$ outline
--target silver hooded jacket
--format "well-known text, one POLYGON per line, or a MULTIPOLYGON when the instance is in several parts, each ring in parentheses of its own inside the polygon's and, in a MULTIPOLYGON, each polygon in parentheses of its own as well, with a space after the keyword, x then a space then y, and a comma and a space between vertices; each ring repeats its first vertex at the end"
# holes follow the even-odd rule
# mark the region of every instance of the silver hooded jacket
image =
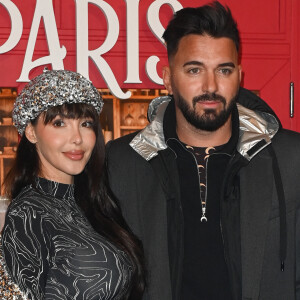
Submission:
MULTIPOLYGON (((268 113, 262 112, 255 112, 246 108, 239 104, 237 104, 239 114, 240 130, 240 134, 237 149, 238 152, 249 161, 261 150, 271 143, 271 140, 277 132, 279 128, 279 124, 274 116, 268 113), (266 141, 263 145, 250 154, 249 151, 262 140, 266 141)), ((166 149, 167 145, 164 137, 163 126, 163 119, 166 108, 172 98, 169 96, 157 97, 150 103, 148 111, 148 119, 150 120, 150 124, 146 127, 134 137, 130 144, 133 149, 148 161, 157 155, 158 151, 166 149)))
MULTIPOLYGON (((224 238, 227 242, 226 250, 232 285, 235 300, 300 299, 300 206, 299 201, 300 187, 299 183, 300 173, 300 134, 282 128, 279 121, 262 101, 245 89, 241 89, 239 100, 244 106, 237 104, 239 121, 237 135, 236 151, 228 164, 225 186, 230 193, 236 175, 238 176, 239 192, 239 201, 223 201, 222 208, 224 238), (239 218, 238 223, 226 217, 229 211, 239 218), (239 232, 234 235, 229 234, 237 227, 239 232)), ((179 295, 181 267, 183 262, 182 241, 183 224, 179 206, 180 200, 180 189, 178 183, 177 165, 172 150, 168 147, 163 124, 167 107, 172 97, 165 96, 154 99, 149 106, 148 117, 150 124, 140 132, 122 137, 107 144, 107 162, 110 187, 120 202, 123 213, 129 225, 143 242, 149 274, 149 285, 142 300, 177 300, 179 295), (169 246, 174 250, 175 264, 170 266, 169 246), (171 227, 167 217, 170 212, 172 218, 171 227), (172 238, 170 245, 168 237, 172 238)))

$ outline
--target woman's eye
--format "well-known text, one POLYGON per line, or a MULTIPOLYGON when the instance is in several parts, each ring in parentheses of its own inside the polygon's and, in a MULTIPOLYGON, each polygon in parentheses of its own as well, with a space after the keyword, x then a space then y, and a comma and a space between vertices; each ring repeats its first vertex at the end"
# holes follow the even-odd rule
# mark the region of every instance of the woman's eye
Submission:
POLYGON ((61 127, 65 125, 64 121, 60 119, 55 120, 53 122, 53 126, 56 127, 61 127))
POLYGON ((82 122, 82 127, 91 128, 93 127, 94 122, 91 120, 86 120, 82 122))

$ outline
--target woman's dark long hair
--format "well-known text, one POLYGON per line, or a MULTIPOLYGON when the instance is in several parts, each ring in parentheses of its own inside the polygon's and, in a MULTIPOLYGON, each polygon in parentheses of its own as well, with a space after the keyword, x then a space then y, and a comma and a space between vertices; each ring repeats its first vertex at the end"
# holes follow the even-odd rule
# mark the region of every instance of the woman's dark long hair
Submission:
MULTIPOLYGON (((50 108, 43 114, 44 124, 48 124, 58 115, 62 117, 74 119, 84 117, 88 117, 93 119, 93 129, 96 135, 96 142, 89 161, 81 174, 74 176, 75 190, 75 197, 77 202, 96 231, 128 254, 134 266, 134 271, 131 286, 125 298, 134 300, 141 299, 145 286, 145 272, 143 250, 140 240, 134 235, 128 226, 121 213, 120 206, 110 190, 107 180, 107 174, 105 164, 105 147, 104 140, 98 116, 95 110, 91 105, 83 104, 65 104, 60 106, 50 108)), ((4 183, 5 193, 12 199, 16 197, 20 192, 22 188, 30 184, 35 186, 35 177, 41 174, 39 157, 35 145, 28 141, 24 133, 19 144, 13 166, 6 177, 4 183)), ((35 126, 37 122, 37 118, 31 122, 35 126)))

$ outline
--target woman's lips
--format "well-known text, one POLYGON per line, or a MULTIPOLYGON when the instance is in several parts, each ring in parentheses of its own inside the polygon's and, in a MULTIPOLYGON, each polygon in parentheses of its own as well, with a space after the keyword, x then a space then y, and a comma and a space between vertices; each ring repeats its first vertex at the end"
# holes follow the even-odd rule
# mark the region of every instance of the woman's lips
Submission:
POLYGON ((62 153, 70 159, 73 160, 80 160, 82 159, 84 155, 84 151, 80 150, 75 150, 73 151, 64 152, 62 153))

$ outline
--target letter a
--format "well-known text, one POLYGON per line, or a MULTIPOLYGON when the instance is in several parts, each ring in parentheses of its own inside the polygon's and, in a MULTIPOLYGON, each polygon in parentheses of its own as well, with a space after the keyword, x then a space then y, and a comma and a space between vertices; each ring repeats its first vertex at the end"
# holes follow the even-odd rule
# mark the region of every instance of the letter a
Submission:
POLYGON ((20 77, 17 81, 22 82, 29 81, 28 75, 31 70, 36 67, 42 65, 48 64, 52 64, 52 69, 64 69, 63 59, 65 58, 66 54, 66 49, 64 46, 60 47, 60 44, 57 29, 53 7, 52 0, 37 0, 36 7, 33 19, 29 38, 25 56, 22 71, 20 77), (42 57, 33 61, 32 60, 34 50, 40 23, 42 17, 44 21, 45 32, 48 44, 50 55, 42 57))

